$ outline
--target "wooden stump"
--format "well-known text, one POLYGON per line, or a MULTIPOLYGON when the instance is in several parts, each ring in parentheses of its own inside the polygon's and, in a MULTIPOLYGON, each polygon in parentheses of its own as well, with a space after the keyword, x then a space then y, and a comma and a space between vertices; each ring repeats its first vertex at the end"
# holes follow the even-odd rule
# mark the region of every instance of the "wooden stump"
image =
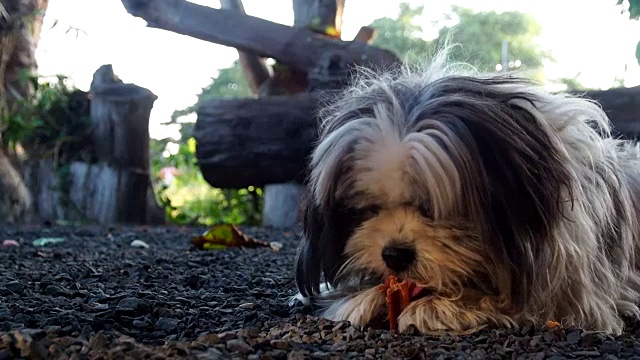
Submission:
POLYGON ((29 159, 24 166, 24 177, 32 194, 35 212, 34 219, 53 221, 77 221, 101 224, 133 223, 140 224, 164 222, 164 216, 158 217, 162 211, 155 202, 151 185, 149 155, 149 133, 148 128, 150 112, 157 97, 150 90, 131 84, 125 84, 114 74, 111 65, 104 65, 95 72, 90 92, 91 99, 90 112, 92 127, 90 140, 97 162, 73 161, 69 163, 56 163, 51 159, 29 159))

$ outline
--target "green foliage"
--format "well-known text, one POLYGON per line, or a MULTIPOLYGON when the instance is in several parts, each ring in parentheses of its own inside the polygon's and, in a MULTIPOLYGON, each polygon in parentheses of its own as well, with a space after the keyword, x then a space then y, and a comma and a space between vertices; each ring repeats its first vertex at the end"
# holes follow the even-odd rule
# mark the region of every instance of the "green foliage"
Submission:
POLYGON ((219 70, 218 76, 212 79, 212 81, 209 85, 202 89, 201 93, 197 96, 197 103, 185 109, 175 111, 172 116, 172 122, 174 122, 180 117, 195 112, 198 105, 211 99, 220 98, 251 97, 252 93, 248 83, 245 77, 239 61, 235 61, 230 67, 219 70))
POLYGON ((461 44, 452 48, 451 58, 456 61, 467 62, 483 72, 493 72, 502 59, 502 40, 508 41, 508 58, 513 61, 520 60, 522 65, 520 69, 541 69, 544 59, 550 59, 550 55, 535 44, 535 38, 541 33, 541 27, 532 16, 518 12, 508 12, 498 13, 494 11, 477 13, 465 8, 453 6, 453 15, 459 19, 458 23, 451 27, 445 27, 440 30, 438 38, 433 42, 435 47, 443 46, 446 41, 451 44, 461 44))
MULTIPOLYGON (((628 7, 627 11, 629 15, 628 15, 630 20, 636 20, 640 19, 640 0, 626 0, 628 7)), ((616 5, 620 6, 624 6, 625 0, 618 0, 617 4, 616 5)), ((621 12, 623 15, 625 12, 624 8, 621 12)))
POLYGON ((219 189, 211 187, 204 179, 197 164, 195 152, 196 142, 193 137, 185 138, 179 142, 174 142, 169 139, 151 140, 151 148, 152 170, 155 175, 154 184, 159 203, 165 208, 167 217, 171 222, 181 224, 199 224, 210 225, 220 223, 247 224, 255 225, 261 222, 262 189, 251 187, 244 189, 219 189), (178 174, 170 184, 166 184, 160 176, 161 170, 170 167, 177 169, 178 174), (175 154, 165 155, 169 143, 177 144, 178 148, 175 154))
POLYGON ((371 45, 391 51, 401 58, 404 62, 411 63, 418 61, 432 52, 432 45, 421 38, 422 32, 421 26, 415 24, 415 19, 421 15, 424 10, 424 6, 419 6, 413 9, 408 3, 401 3, 398 17, 396 19, 387 17, 376 19, 369 25, 377 30, 377 35, 371 45))
MULTIPOLYGON (((629 20, 640 20, 640 0, 626 0, 627 5, 628 3, 627 13, 628 11, 629 20)), ((640 66, 640 40, 636 46, 635 56, 640 66)), ((619 0, 616 5, 620 6, 624 6, 625 0, 619 0)), ((621 11, 621 15, 625 13, 624 7, 621 11)))
POLYGON ((21 81, 28 81, 34 89, 34 95, 27 98, 22 98, 12 103, 11 109, 6 108, 0 114, 0 131, 4 144, 14 150, 17 144, 22 144, 32 155, 66 161, 84 156, 86 160, 91 153, 87 137, 89 133, 90 123, 89 101, 85 93, 67 84, 65 76, 58 75, 51 79, 25 72, 21 72, 21 81))
POLYGON ((159 140, 151 139, 151 148, 152 170, 156 177, 154 186, 159 201, 166 209, 167 218, 172 222, 181 224, 196 223, 207 225, 219 223, 250 224, 259 224, 261 220, 262 189, 252 187, 241 189, 220 189, 211 187, 203 177, 198 166, 195 152, 196 142, 192 135, 193 123, 178 121, 181 117, 195 112, 200 104, 211 99, 229 97, 250 97, 251 92, 238 60, 230 68, 221 69, 217 77, 212 79, 212 83, 202 89, 195 104, 185 109, 175 111, 167 124, 180 124, 181 140, 165 139, 159 140), (159 176, 161 169, 170 167, 177 169, 178 174, 170 184, 166 184, 159 176), (177 146, 177 152, 166 157, 167 148, 177 146))
POLYGON ((474 12, 469 9, 453 6, 450 14, 446 14, 446 19, 458 19, 454 26, 445 26, 440 29, 436 39, 429 41, 422 38, 422 29, 415 21, 424 12, 424 6, 413 7, 402 2, 397 20, 386 17, 372 21, 371 26, 379 30, 373 45, 392 51, 402 57, 403 61, 410 63, 421 62, 428 58, 438 49, 446 45, 460 45, 452 47, 450 55, 452 61, 468 63, 483 72, 494 72, 496 64, 502 63, 502 40, 509 41, 509 59, 518 60, 522 63, 521 69, 539 69, 544 59, 550 58, 549 54, 545 52, 533 41, 540 33, 541 27, 531 15, 515 12, 474 12))

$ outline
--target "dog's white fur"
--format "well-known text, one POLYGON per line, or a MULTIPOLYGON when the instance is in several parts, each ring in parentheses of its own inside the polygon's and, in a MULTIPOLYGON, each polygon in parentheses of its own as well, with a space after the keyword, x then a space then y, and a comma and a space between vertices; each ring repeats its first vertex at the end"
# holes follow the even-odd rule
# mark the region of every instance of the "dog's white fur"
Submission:
POLYGON ((321 112, 320 138, 310 163, 309 196, 303 208, 304 233, 298 258, 296 277, 300 301, 322 305, 321 316, 364 326, 385 311, 384 296, 375 289, 383 277, 394 273, 380 256, 384 248, 392 244, 412 247, 417 259, 398 275, 409 277, 432 291, 430 295, 415 301, 399 316, 400 332, 413 324, 420 330, 464 330, 488 323, 509 327, 531 322, 537 326, 552 320, 586 329, 620 333, 624 325, 621 314, 639 316, 640 278, 638 260, 640 185, 640 153, 637 144, 612 138, 609 120, 598 104, 576 96, 547 93, 533 83, 513 77, 461 73, 459 67, 446 64, 446 52, 441 53, 424 71, 406 68, 377 72, 362 70, 350 87, 321 112))

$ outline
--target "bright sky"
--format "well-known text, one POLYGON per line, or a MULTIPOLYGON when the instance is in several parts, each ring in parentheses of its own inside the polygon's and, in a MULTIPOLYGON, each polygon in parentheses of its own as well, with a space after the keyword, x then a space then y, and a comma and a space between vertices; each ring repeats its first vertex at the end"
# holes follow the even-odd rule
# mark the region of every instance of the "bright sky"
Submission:
MULTIPOLYGON (((202 88, 210 83, 210 78, 216 76, 217 70, 229 66, 238 56, 234 49, 161 30, 146 28, 144 20, 130 16, 118 0, 50 0, 41 38, 36 54, 40 73, 44 75, 64 74, 70 77, 81 90, 88 90, 94 71, 104 64, 112 64, 115 72, 123 81, 148 88, 158 96, 151 114, 150 133, 155 138, 176 135, 176 130, 159 124, 170 119, 172 111, 192 105, 202 88), (65 33, 69 26, 83 30, 76 38, 76 32, 65 33), (57 26, 50 28, 57 21, 57 26)), ((615 0, 549 0, 527 1, 501 0, 409 0, 413 4, 424 4, 426 9, 423 24, 427 37, 437 29, 431 29, 431 21, 437 19, 454 4, 478 10, 513 11, 527 12, 534 16, 544 29, 539 43, 551 53, 558 63, 546 65, 545 71, 548 78, 572 77, 580 72, 579 81, 587 86, 609 88, 616 76, 626 78, 626 86, 640 85, 640 69, 634 56, 635 45, 640 39, 640 21, 628 21, 627 15, 621 15, 615 0)), ((343 39, 351 39, 361 27, 380 17, 396 17, 400 0, 346 0, 343 22, 343 39)), ((293 23, 292 0, 243 0, 247 14, 288 25, 293 23)), ((219 0, 192 0, 191 2, 220 8, 219 0)))

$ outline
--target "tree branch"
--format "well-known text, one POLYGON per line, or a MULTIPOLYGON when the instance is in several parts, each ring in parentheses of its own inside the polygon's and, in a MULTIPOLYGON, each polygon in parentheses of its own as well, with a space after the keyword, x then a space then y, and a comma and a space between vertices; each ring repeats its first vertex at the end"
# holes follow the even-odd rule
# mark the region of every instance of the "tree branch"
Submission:
POLYGON ((358 42, 340 41, 304 28, 293 28, 248 15, 239 14, 234 11, 212 8, 191 3, 184 0, 121 0, 126 10, 132 15, 144 19, 149 27, 166 30, 245 51, 264 57, 270 57, 290 66, 306 71, 314 68, 323 53, 330 52, 340 55, 346 63, 379 68, 393 66, 401 62, 397 56, 389 51, 358 42))
MULTIPOLYGON (((258 91, 261 85, 270 78, 270 73, 264 59, 250 52, 238 50, 239 60, 250 87, 254 95, 258 94, 258 91)), ((241 14, 246 15, 243 5, 241 0, 220 0, 221 8, 235 11, 241 14)))

